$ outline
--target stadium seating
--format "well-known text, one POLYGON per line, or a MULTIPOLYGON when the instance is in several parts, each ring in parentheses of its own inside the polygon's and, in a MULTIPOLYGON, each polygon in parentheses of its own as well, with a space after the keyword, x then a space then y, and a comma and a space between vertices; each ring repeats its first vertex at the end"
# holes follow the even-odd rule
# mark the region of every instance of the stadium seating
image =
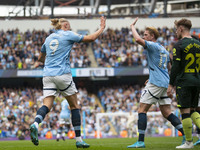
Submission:
MULTIPOLYGON (((99 67, 129 67, 140 66, 147 67, 146 52, 143 47, 139 45, 135 42, 131 32, 128 28, 121 28, 120 30, 116 29, 112 29, 108 28, 100 37, 100 38, 95 41, 92 46, 93 51, 94 51, 95 58, 99 67)), ((169 29, 166 27, 162 27, 164 28, 158 28, 159 34, 160 32, 160 37, 158 38, 158 42, 162 44, 164 46, 172 53, 172 49, 173 45, 177 40, 174 35, 174 33, 173 29, 169 29)), ((142 37, 144 31, 138 31, 142 37)))
MULTIPOLYGON (((132 34, 128 28, 121 28, 120 30, 108 28, 96 41, 92 43, 92 47, 94 55, 96 62, 92 62, 87 52, 89 45, 84 43, 78 44, 77 43, 73 46, 70 59, 72 68, 80 68, 91 67, 91 63, 96 63, 100 67, 125 67, 140 66, 147 67, 146 52, 141 46, 134 42, 132 34)), ((35 63, 37 60, 42 45, 45 39, 49 34, 53 32, 52 29, 48 32, 37 30, 29 31, 29 30, 23 33, 16 29, 15 30, 1 31, 0 34, 0 69, 35 69, 35 63)), ((177 40, 174 36, 173 29, 169 29, 167 27, 159 28, 160 36, 157 41, 163 44, 171 53, 174 42, 177 40)), ((142 35, 143 31, 138 32, 142 35)))
MULTIPOLYGON (((0 115, 1 129, 0 136, 1 138, 12 137, 16 137, 21 138, 22 136, 27 137, 29 136, 29 126, 34 120, 35 115, 38 108, 42 105, 42 101, 43 97, 42 89, 38 88, 25 88, 18 88, 20 89, 12 88, 4 88, 0 90, 0 115)), ((106 87, 98 89, 98 94, 99 100, 103 107, 102 107, 96 102, 94 94, 89 95, 87 90, 84 88, 78 88, 79 92, 78 96, 79 102, 82 107, 81 110, 86 112, 85 120, 86 120, 85 128, 87 136, 95 136, 96 126, 96 121, 95 114, 101 112, 136 112, 142 88, 138 85, 133 86, 123 85, 124 86, 106 87)), ((55 136, 58 125, 58 118, 61 107, 60 102, 64 97, 60 96, 56 98, 52 111, 46 116, 46 117, 40 126, 39 131, 40 137, 46 137, 46 134, 50 129, 53 136, 55 136)), ((102 118, 102 127, 104 127, 102 130, 102 136, 105 136, 111 129, 110 125, 106 123, 103 123, 106 119, 102 118)), ((159 125, 160 123, 159 119, 154 118, 151 126, 151 121, 149 127, 155 126, 155 124, 159 125)), ((152 130, 153 128, 148 130, 148 134, 150 135, 153 133, 158 131, 158 129, 152 130)), ((160 109, 156 105, 151 108, 151 111, 157 111, 160 109)), ((175 102, 172 109, 175 110, 175 106, 175 102)), ((124 123, 125 130, 128 130, 124 123)), ((168 127, 167 123, 165 127, 168 127)))
MULTIPOLYGON (((37 61, 41 47, 44 42, 46 37, 51 33, 52 33, 52 29, 48 32, 37 30, 39 31, 33 30, 32 32, 28 31, 27 31, 23 33, 21 32, 17 29, 13 30, 3 31, 0 31, 1 38, 0 36, 0 69, 35 69, 35 62, 37 61)), ((92 64, 88 56, 87 51, 87 44, 81 43, 83 44, 75 44, 73 48, 72 48, 70 60, 71 60, 71 67, 73 68, 77 68, 88 67, 92 64)))

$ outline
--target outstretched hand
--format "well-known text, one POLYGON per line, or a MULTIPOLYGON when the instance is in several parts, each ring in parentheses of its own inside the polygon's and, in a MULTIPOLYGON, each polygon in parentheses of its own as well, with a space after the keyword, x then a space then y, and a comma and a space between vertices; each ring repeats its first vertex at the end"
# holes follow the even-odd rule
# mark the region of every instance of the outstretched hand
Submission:
POLYGON ((138 16, 137 18, 135 18, 134 22, 130 25, 133 26, 134 26, 138 20, 138 16))
POLYGON ((103 29, 104 31, 106 24, 106 17, 102 16, 101 17, 100 19, 101 23, 100 25, 101 29, 103 29))

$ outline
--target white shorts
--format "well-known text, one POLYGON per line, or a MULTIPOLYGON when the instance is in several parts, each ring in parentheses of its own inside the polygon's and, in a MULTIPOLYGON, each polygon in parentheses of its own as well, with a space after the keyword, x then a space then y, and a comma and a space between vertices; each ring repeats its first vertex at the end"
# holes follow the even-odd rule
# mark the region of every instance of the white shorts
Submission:
POLYGON ((71 124, 71 119, 69 118, 64 118, 66 119, 60 118, 59 121, 60 126, 62 124, 71 124))
POLYGON ((140 100, 141 103, 151 104, 155 104, 158 103, 160 105, 171 104, 171 100, 167 95, 167 88, 161 87, 159 87, 153 84, 149 83, 147 83, 147 84, 142 92, 140 100))
POLYGON ((63 74, 65 75, 57 76, 47 76, 43 77, 43 92, 44 98, 48 96, 58 96, 59 93, 61 93, 64 97, 72 95, 77 93, 78 92, 76 88, 74 81, 73 83, 72 75, 70 74, 63 74))

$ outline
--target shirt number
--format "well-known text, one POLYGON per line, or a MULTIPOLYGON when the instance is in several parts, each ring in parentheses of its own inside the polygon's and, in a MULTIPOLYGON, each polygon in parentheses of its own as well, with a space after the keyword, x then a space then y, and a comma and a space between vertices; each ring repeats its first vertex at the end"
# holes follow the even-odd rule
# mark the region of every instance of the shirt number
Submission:
POLYGON ((50 49, 52 50, 51 55, 54 55, 55 51, 56 51, 59 45, 59 41, 56 39, 55 39, 51 41, 49 45, 50 49))
POLYGON ((195 73, 195 69, 196 69, 198 73, 200 70, 200 53, 196 53, 196 59, 197 57, 196 62, 197 66, 196 64, 195 68, 191 68, 191 66, 195 61, 195 56, 191 53, 190 53, 186 55, 185 60, 189 60, 190 58, 190 60, 186 66, 185 69, 185 73, 195 73))
POLYGON ((160 53, 160 58, 159 67, 165 69, 166 69, 167 65, 167 54, 164 54, 160 53))

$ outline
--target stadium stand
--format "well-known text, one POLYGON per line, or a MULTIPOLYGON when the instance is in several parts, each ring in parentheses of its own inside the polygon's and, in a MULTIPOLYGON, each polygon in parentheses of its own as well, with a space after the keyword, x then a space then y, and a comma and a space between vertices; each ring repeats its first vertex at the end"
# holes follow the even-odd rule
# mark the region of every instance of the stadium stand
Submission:
MULTIPOLYGON (((28 138, 29 134, 29 126, 33 121, 37 108, 41 106, 43 97, 42 90, 41 88, 27 88, 4 88, 0 90, 0 116, 1 127, 0 137, 3 138, 16 137, 20 139, 28 138)), ((102 88, 98 90, 98 97, 93 94, 88 94, 87 88, 79 88, 79 95, 78 93, 79 102, 82 107, 82 111, 85 111, 86 117, 85 115, 86 125, 85 129, 86 131, 86 136, 94 137, 96 129, 96 113, 105 112, 136 112, 142 88, 138 85, 133 86, 123 85, 124 86, 106 87, 102 88), (100 101, 100 103, 97 102, 100 101)), ((52 111, 47 115, 47 116, 40 126, 39 131, 40 137, 44 137, 48 131, 51 131, 53 136, 56 137, 56 132, 58 125, 58 118, 61 108, 61 103, 60 103, 63 98, 64 97, 60 96, 56 98, 52 111)), ((101 118, 102 129, 102 133, 104 137, 109 135, 106 133, 111 132, 112 125, 117 133, 123 129, 117 130, 117 124, 113 125, 108 122, 105 118, 101 118)), ((161 123, 158 119, 154 118, 151 123, 155 125, 157 129, 161 123)), ((151 107, 151 111, 160 111, 157 105, 151 107)), ((169 126, 166 120, 163 120, 165 126, 169 126)), ((124 122, 123 126, 126 131, 128 128, 124 122)), ((156 131, 148 131, 149 136, 156 131)), ((174 102, 173 108, 176 109, 176 103, 174 102)), ((117 121, 120 122, 120 120, 117 121)))
MULTIPOLYGON (((92 46, 97 63, 99 67, 122 67, 129 66, 127 67, 141 66, 145 67, 147 66, 146 53, 142 46, 139 45, 135 42, 131 32, 130 29, 126 28, 122 28, 119 30, 115 29, 115 30, 108 28, 101 36, 92 46)), ((158 38, 158 42, 159 42, 163 45, 172 53, 173 44, 177 41, 174 32, 172 28, 162 27, 164 28, 157 28, 160 33, 160 37, 158 38)), ((143 29, 138 32, 142 35, 143 35, 143 29)))
MULTIPOLYGON (((33 120, 36 113, 37 108, 41 106, 43 97, 42 94, 42 89, 38 88, 18 88, 20 89, 12 88, 4 88, 0 90, 0 110, 1 118, 0 116, 1 128, 0 136, 1 138, 12 137, 16 137, 20 138, 29 136, 29 125, 35 120, 33 120)), ((96 105, 95 100, 93 96, 88 96, 87 90, 85 89, 80 89, 79 87, 79 92, 78 96, 80 101, 79 102, 82 107, 82 110, 86 111, 86 120, 87 124, 92 124, 94 127, 94 114, 99 112, 101 111, 100 106, 96 105)), ((61 108, 60 102, 64 98, 60 96, 58 97, 57 97, 53 108, 46 119, 43 122, 40 128, 40 137, 45 137, 46 133, 50 130, 54 136, 56 135, 56 131, 58 123, 58 118, 61 108)))
MULTIPOLYGON (((93 53, 96 60, 96 62, 91 62, 92 52, 89 56, 87 50, 91 47, 86 43, 80 44, 76 43, 72 50, 70 59, 72 68, 82 68, 91 67, 91 63, 96 64, 100 67, 129 67, 140 66, 147 67, 146 52, 142 47, 135 43, 130 29, 126 28, 121 28, 120 30, 108 28, 104 34, 92 44, 93 53)), ((31 33, 29 30, 23 33, 16 29, 14 30, 9 30, 0 32, 0 68, 3 69, 35 69, 35 63, 39 55, 39 52, 44 41, 47 36, 54 31, 50 30, 48 32, 37 30, 33 30, 31 33)), ((167 26, 162 28, 157 28, 160 33, 160 38, 159 36, 158 41, 162 44, 172 53, 172 49, 173 45, 177 40, 174 36, 174 32, 172 28, 168 30, 167 26)), ((142 36, 143 32, 141 29, 140 33, 142 36)))
MULTIPOLYGON (((52 31, 53 30, 49 30, 49 32, 47 32, 39 30, 27 31, 23 33, 21 32, 17 29, 13 30, 2 31, 0 33, 1 37, 0 38, 0 69, 35 69, 35 62, 37 61, 41 47, 45 39, 52 31)), ((71 67, 74 68, 90 67, 91 66, 91 62, 87 53, 87 43, 85 44, 75 44, 71 52, 71 67)))
MULTIPOLYGON (((85 123, 86 136, 96 137, 96 114, 100 112, 113 113, 119 113, 136 112, 140 96, 144 81, 148 78, 148 73, 143 72, 132 76, 126 72, 126 68, 134 69, 140 67, 144 68, 147 67, 146 52, 143 48, 135 43, 129 28, 122 26, 125 21, 123 20, 119 20, 120 28, 110 27, 114 25, 113 21, 108 27, 106 31, 95 42, 90 45, 86 44, 75 44, 71 52, 71 68, 85 68, 94 66, 98 69, 102 67, 114 68, 124 68, 125 77, 117 76, 114 71, 115 78, 107 77, 103 79, 91 75, 87 76, 83 83, 78 78, 79 93, 79 97, 82 108, 86 115, 85 117, 86 125, 85 123), (130 84, 121 84, 125 79, 130 84), (93 83, 92 87, 89 86, 93 83), (87 88, 81 88, 85 86, 87 88), (131 78, 134 80, 129 80, 131 78), (113 86, 110 85, 111 82, 113 86)), ((0 137, 3 138, 13 137, 23 139, 29 136, 29 126, 33 121, 37 108, 41 106, 42 100, 42 96, 41 81, 39 86, 40 87, 29 86, 35 83, 39 84, 37 80, 41 80, 41 76, 34 75, 30 77, 27 72, 24 79, 24 76, 13 75, 13 79, 7 79, 2 75, 1 81, 0 98, 0 137), (13 85, 13 87, 9 89, 9 85, 13 85), (7 85, 3 88, 2 84, 7 85)), ((53 31, 46 28, 48 30, 32 30, 22 31, 18 29, 0 30, 0 67, 1 71, 14 70, 27 70, 27 71, 36 69, 34 64, 37 60, 44 39, 53 31)), ((101 134, 103 137, 110 136, 115 132, 121 137, 121 131, 129 131, 131 128, 126 125, 128 118, 119 117, 113 117, 115 118, 104 117, 100 118, 101 134)), ((57 126, 58 116, 60 109, 60 101, 64 98, 58 97, 55 102, 52 110, 40 126, 40 130, 39 131, 40 137, 44 137, 49 130, 55 138, 57 126)), ((147 133, 151 136, 157 134, 164 135, 164 129, 168 129, 169 125, 166 120, 162 119, 159 117, 149 117, 147 133)), ((162 44, 172 53, 173 45, 177 40, 174 34, 174 29, 171 27, 158 27, 161 36, 157 40, 162 44)), ((156 112, 160 110, 157 105, 151 107, 151 112, 156 112)), ((176 111, 176 102, 173 100, 173 111, 176 111)), ((144 28, 139 28, 138 31, 142 36, 144 28)), ((88 24, 87 25, 87 30, 93 30, 93 28, 89 29, 88 24)), ((136 123, 131 127, 136 128, 136 123)), ((50 24, 47 20, 44 24, 50 24)), ((135 137, 137 131, 133 131, 135 137)), ((131 19, 126 21, 127 25, 131 19)), ((148 20, 142 24, 146 24, 149 20, 148 20)), ((38 68, 42 70, 42 65, 38 68)), ((79 20, 76 22, 71 21, 76 24, 79 20)), ((74 30, 78 31, 78 27, 74 30)), ((125 133, 122 134, 125 138, 125 133)), ((85 28, 86 24, 82 27, 85 28)))
MULTIPOLYGON (((103 15, 107 17, 106 29, 102 35, 94 42, 90 44, 84 43, 75 43, 72 49, 70 58, 72 75, 79 92, 78 97, 81 108, 82 134, 83 138, 125 138, 129 137, 135 140, 138 135, 137 121, 137 112, 141 93, 144 87, 144 83, 148 78, 148 73, 146 53, 145 49, 136 43, 129 27, 135 17, 140 17, 137 28, 138 33, 142 36, 146 26, 152 26, 158 29, 160 36, 158 40, 170 53, 170 57, 172 57, 174 44, 177 40, 174 31, 174 20, 184 17, 190 18, 193 24, 192 34, 200 38, 200 2, 197 0, 124 0, 107 1, 97 0, 73 0, 69 1, 63 0, 22 0, 18 1, 8 0, 0 0, 0 6, 2 13, 0 16, 0 104, 0 141, 15 140, 30 140, 30 126, 34 121, 38 109, 42 104, 43 97, 42 84, 43 63, 38 68, 36 65, 41 47, 46 37, 53 32, 50 20, 51 18, 62 17, 67 19, 73 27, 72 31, 82 34, 89 34, 94 32, 99 24, 99 16, 103 15), (68 14, 71 8, 75 8, 75 14, 68 14), (5 8, 1 7, 5 4, 5 8)), ((152 137, 171 136, 181 136, 160 113, 158 105, 152 105, 147 116, 147 123, 146 136, 152 137)), ((59 116, 61 108, 61 102, 64 98, 59 95, 55 100, 52 109, 43 121, 39 126, 39 139, 56 139, 56 135, 59 124, 59 116)), ((175 92, 173 94, 171 110, 180 118, 177 106, 175 92)), ((167 149, 170 144, 175 144, 175 139, 168 141, 163 140, 167 149)), ((114 139, 114 143, 109 143, 110 146, 122 149, 114 139)), ((69 139, 74 138, 74 129, 71 125, 72 136, 67 135, 69 139)), ((94 149, 98 146, 102 149, 102 144, 91 144, 94 149)), ((8 144, 2 148, 9 149, 10 144, 8 144)), ((64 142, 69 146, 71 141, 64 142)), ((21 150, 25 145, 20 145, 21 150)), ((59 146, 63 143, 59 142, 59 146)))
MULTIPOLYGON (((83 68, 90 67, 92 63, 97 63, 99 67, 137 67, 139 66, 146 67, 147 63, 144 49, 135 43, 130 31, 128 28, 115 29, 108 28, 100 38, 90 45, 86 44, 75 44, 71 52, 71 64, 72 68, 83 68), (96 62, 91 62, 87 51, 91 45, 96 62)), ((0 138, 11 137, 18 137, 19 139, 23 139, 28 136, 29 132, 28 129, 33 120, 36 110, 42 103, 42 88, 27 88, 2 88, 0 91, 0 112, 1 116, 0 120, 1 124, 0 138)), ((79 97, 82 110, 86 112, 86 136, 94 136, 96 129, 95 114, 101 112, 135 112, 137 111, 139 99, 143 86, 136 84, 134 85, 126 85, 101 87, 94 90, 97 91, 90 96, 89 97, 87 89, 79 89, 79 97), (98 100, 101 103, 97 103, 98 100)), ((48 32, 37 30, 22 32, 17 29, 14 30, 0 31, 0 67, 5 70, 14 69, 35 69, 34 65, 37 60, 41 46, 45 38, 52 30, 48 32)), ((58 97, 52 110, 42 124, 40 128, 40 137, 45 137, 46 133, 50 130, 55 137, 56 133, 58 117, 60 109, 60 102, 63 97, 58 97)), ((173 44, 177 41, 172 28, 162 27, 164 28, 158 28, 161 36, 157 39, 162 44, 172 53, 173 44)), ((106 118, 102 118, 101 124, 105 126, 101 129, 104 136, 113 128, 117 129, 117 127, 105 122, 106 118)), ((159 111, 159 109, 156 105, 151 108, 151 112, 159 111)), ((159 126, 157 126, 155 130, 150 132, 148 129, 148 134, 150 135, 157 130, 159 126)), ((176 102, 173 102, 173 110, 176 111, 176 102)), ((160 121, 153 123, 150 127, 154 124, 160 124, 160 121)), ((139 30, 140 34, 142 34, 144 30, 139 30)), ((125 124, 123 128, 128 130, 125 124)))

